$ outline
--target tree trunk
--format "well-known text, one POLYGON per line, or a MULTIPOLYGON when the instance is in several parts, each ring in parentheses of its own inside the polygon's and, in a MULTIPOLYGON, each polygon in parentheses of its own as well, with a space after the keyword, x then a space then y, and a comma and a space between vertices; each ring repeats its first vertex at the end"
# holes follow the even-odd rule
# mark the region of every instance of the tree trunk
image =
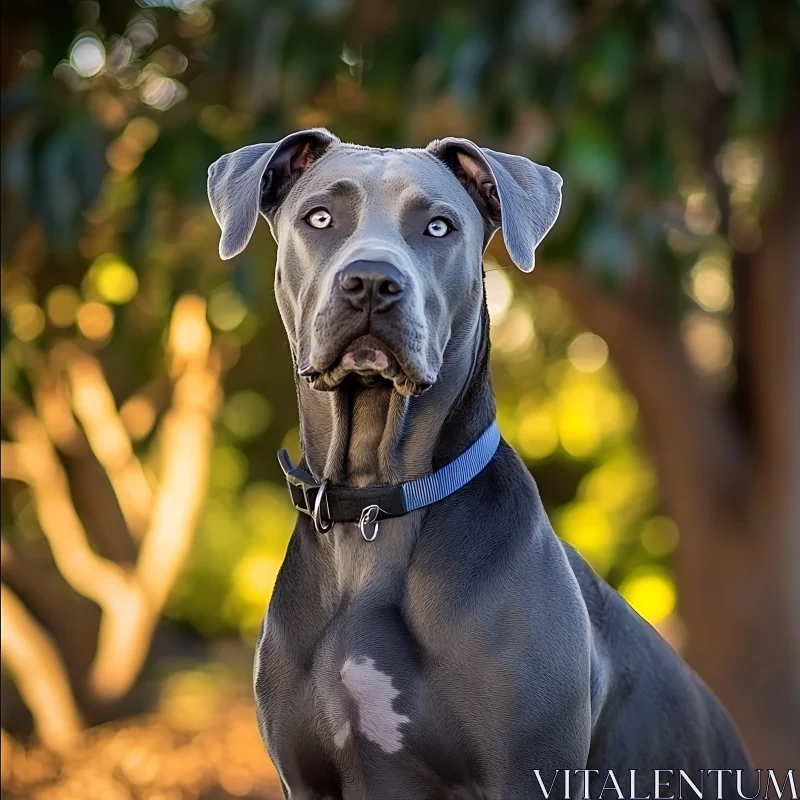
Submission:
MULTIPOLYGON (((749 420, 736 419, 725 399, 717 396, 691 368, 675 330, 663 328, 620 297, 612 298, 597 291, 578 272, 542 272, 539 278, 559 289, 588 328, 604 338, 621 377, 638 401, 640 416, 659 477, 664 506, 680 528, 680 540, 674 564, 686 637, 684 655, 725 704, 738 726, 757 766, 779 770, 796 769, 800 743, 800 530, 800 278, 800 186, 788 179, 763 219, 763 244, 742 264, 744 296, 737 296, 737 337, 747 378, 749 420)), ((792 124, 777 145, 781 178, 799 173, 796 124, 792 124)))

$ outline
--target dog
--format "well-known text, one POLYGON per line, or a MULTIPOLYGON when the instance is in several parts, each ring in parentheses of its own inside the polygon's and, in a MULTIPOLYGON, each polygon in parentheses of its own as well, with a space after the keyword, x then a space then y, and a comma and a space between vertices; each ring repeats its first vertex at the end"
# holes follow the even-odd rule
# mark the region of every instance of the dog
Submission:
MULTIPOLYGON (((643 796, 653 789, 653 771, 723 769, 751 773, 750 762, 731 721, 711 692, 647 623, 552 531, 534 481, 517 453, 498 435, 489 369, 489 325, 482 271, 482 254, 498 228, 517 268, 532 271, 536 249, 560 213, 562 179, 558 174, 523 157, 497 152, 456 137, 436 140, 423 149, 382 149, 344 143, 325 129, 311 129, 224 155, 209 168, 208 193, 221 232, 220 256, 228 260, 244 250, 262 213, 277 243, 276 297, 295 367, 303 462, 299 467, 280 454, 292 499, 300 513, 260 632, 254 670, 257 722, 288 799, 309 800, 478 798, 508 800, 538 797, 599 797, 610 770, 643 796), (584 769, 585 783, 568 775, 584 769)), ((731 776, 724 776, 722 797, 735 796, 731 776)), ((716 782, 706 781, 702 796, 717 797, 716 782)))

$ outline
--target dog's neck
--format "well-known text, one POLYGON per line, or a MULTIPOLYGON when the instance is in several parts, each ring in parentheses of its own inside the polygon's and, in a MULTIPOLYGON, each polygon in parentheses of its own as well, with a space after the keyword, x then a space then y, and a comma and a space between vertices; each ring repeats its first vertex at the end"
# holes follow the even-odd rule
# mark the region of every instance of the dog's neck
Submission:
POLYGON ((349 381, 330 392, 318 392, 298 379, 301 440, 304 460, 317 479, 326 478, 337 484, 355 486, 395 484, 421 477, 454 459, 477 439, 494 419, 495 406, 489 373, 489 346, 488 315, 484 307, 472 330, 465 335, 450 338, 438 379, 432 388, 420 397, 404 397, 387 384, 366 388, 349 381))

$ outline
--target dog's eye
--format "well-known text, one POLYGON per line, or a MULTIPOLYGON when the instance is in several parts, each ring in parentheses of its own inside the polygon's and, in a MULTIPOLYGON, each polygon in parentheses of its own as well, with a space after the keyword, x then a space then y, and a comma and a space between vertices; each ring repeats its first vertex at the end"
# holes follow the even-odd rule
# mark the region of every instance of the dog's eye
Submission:
POLYGON ((309 225, 318 229, 323 229, 329 227, 332 222, 332 216, 325 208, 318 208, 311 211, 305 218, 309 225))
POLYGON ((452 226, 443 218, 435 218, 429 222, 426 230, 426 234, 437 238, 441 238, 447 235, 452 230, 452 226))

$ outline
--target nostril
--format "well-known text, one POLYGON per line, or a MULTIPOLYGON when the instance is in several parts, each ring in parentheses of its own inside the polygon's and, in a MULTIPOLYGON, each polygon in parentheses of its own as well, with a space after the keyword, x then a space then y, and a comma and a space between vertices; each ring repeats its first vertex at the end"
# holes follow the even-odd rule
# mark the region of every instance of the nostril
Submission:
POLYGON ((397 295, 403 292, 403 287, 398 283, 392 280, 384 280, 379 287, 380 294, 387 296, 392 296, 397 295))
POLYGON ((344 274, 340 280, 340 286, 344 291, 352 293, 359 293, 363 291, 364 285, 362 278, 356 275, 350 274, 344 274))
POLYGON ((363 260, 356 260, 345 266, 337 275, 335 292, 356 309, 364 310, 363 306, 368 306, 370 311, 383 311, 400 300, 405 290, 405 278, 399 269, 392 264, 386 262, 363 260))

